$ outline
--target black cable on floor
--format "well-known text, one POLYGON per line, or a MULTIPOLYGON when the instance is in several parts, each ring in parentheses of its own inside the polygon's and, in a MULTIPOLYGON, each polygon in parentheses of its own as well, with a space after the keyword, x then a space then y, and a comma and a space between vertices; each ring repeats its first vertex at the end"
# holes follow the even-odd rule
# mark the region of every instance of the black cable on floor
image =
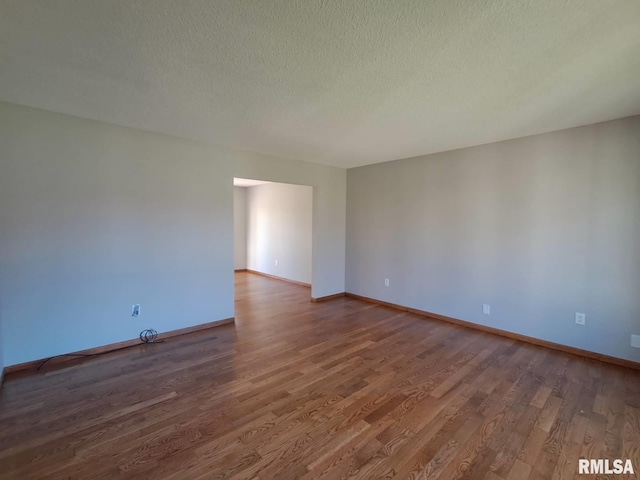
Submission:
POLYGON ((125 346, 103 352, 88 354, 79 354, 73 353, 56 355, 45 359, 39 364, 36 370, 38 371, 48 362, 53 359, 63 357, 92 357, 102 355, 108 353, 119 351, 146 344, 155 343, 163 343, 164 340, 157 341, 158 332, 152 329, 146 329, 141 332, 139 336, 141 343, 125 346))

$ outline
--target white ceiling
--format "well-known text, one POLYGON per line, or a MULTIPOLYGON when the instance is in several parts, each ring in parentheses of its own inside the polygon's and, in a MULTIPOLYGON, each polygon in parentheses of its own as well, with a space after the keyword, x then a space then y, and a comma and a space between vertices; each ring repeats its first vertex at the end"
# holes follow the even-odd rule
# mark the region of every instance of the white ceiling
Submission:
POLYGON ((640 0, 191 0, 70 0, 64 1, 0 0, 0 99, 69 114, 275 155, 346 167, 391 160, 576 126, 640 113, 640 0))
POLYGON ((238 178, 234 178, 234 186, 241 187, 251 187, 265 184, 272 183, 272 182, 248 179, 238 178))

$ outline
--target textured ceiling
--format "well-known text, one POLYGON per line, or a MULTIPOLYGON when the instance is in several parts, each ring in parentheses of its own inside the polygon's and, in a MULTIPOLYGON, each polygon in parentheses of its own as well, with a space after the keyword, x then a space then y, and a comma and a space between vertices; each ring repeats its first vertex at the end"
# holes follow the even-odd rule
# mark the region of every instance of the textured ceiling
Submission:
POLYGON ((175 0, 0 0, 0 99, 64 113, 290 158, 349 167, 430 153, 597 122, 640 113, 640 0, 623 0, 175 0))

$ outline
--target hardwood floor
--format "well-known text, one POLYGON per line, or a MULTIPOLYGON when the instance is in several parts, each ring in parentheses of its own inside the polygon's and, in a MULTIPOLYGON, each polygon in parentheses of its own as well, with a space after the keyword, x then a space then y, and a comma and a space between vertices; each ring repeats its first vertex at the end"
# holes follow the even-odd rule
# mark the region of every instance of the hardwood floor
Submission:
POLYGON ((40 374, 8 374, 0 399, 0 479, 242 479, 333 478, 524 479, 578 478, 577 458, 631 459, 637 474, 640 470, 640 372, 635 371, 347 298, 311 304, 307 288, 247 273, 236 273, 236 323, 90 359, 45 368, 40 374))

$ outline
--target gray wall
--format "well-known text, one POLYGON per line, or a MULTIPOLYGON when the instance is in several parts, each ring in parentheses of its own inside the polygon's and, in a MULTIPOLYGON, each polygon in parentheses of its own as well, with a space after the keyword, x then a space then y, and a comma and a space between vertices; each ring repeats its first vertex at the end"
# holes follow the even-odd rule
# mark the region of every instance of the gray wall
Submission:
POLYGON ((249 269, 307 283, 312 282, 312 267, 311 263, 312 247, 312 205, 313 189, 308 186, 273 183, 247 188, 247 213, 248 217, 247 242, 247 264, 249 269), (277 259, 279 265, 274 265, 277 259))
POLYGON ((0 386, 1 388, 1 384, 3 375, 4 364, 4 353, 3 338, 2 334, 3 330, 2 309, 0 304, 0 386))
POLYGON ((242 187, 234 187, 234 268, 238 270, 247 269, 247 214, 246 193, 247 189, 242 187))
POLYGON ((630 347, 630 333, 640 334, 640 116, 547 134, 348 170, 346 291, 406 306, 635 361, 640 361, 640 350, 630 347), (574 312, 586 312, 586 326, 575 325, 574 312), (482 304, 491 304, 491 316, 482 315, 482 304), (384 287, 384 278, 390 278, 390 287, 384 287))
POLYGON ((323 296, 344 291, 346 170, 244 152, 0 102, 0 306, 5 366, 133 338, 144 328, 152 327, 161 332, 233 316, 233 176, 313 185, 317 193, 314 205, 313 296, 323 296), (132 303, 142 304, 142 316, 134 319, 130 314, 132 303))

